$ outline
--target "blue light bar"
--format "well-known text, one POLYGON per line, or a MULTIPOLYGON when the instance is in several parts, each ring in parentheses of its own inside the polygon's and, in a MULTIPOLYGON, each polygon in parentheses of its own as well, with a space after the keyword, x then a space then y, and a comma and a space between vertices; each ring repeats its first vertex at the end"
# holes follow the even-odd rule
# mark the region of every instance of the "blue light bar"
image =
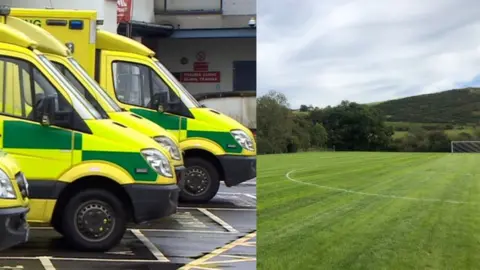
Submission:
POLYGON ((84 26, 84 24, 82 20, 70 20, 69 23, 69 28, 75 30, 82 30, 84 26))

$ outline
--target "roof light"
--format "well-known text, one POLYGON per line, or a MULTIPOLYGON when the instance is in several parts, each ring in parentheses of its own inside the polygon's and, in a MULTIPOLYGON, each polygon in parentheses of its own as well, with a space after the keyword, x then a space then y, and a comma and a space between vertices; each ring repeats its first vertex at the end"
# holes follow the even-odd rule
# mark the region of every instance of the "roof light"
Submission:
POLYGON ((47 25, 54 26, 66 26, 67 24, 67 20, 57 20, 47 19, 46 22, 47 25))
POLYGON ((11 10, 11 8, 9 6, 3 5, 1 6, 0 7, 0 16, 8 16, 10 14, 11 10))
POLYGON ((83 29, 83 25, 84 25, 82 20, 70 20, 69 23, 69 28, 75 30, 79 30, 83 29))

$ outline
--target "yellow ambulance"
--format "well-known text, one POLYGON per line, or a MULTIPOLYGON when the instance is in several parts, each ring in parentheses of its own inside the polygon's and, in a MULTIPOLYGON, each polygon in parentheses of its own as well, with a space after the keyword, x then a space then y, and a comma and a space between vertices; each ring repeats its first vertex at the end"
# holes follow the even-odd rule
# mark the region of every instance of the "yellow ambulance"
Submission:
MULTIPOLYGON (((173 135, 154 123, 134 113, 123 110, 112 99, 98 84, 94 79, 90 77, 78 62, 71 55, 67 57, 62 55, 43 52, 46 57, 54 64, 67 79, 92 105, 105 118, 109 118, 128 127, 136 130, 152 138, 168 151, 173 164, 175 168, 178 184, 182 186, 182 177, 184 170, 183 156, 179 146, 178 140, 173 135)), ((36 41, 41 44, 45 38, 52 38, 51 34, 45 30, 39 31, 37 26, 33 27, 29 24, 25 24, 23 20, 21 24, 15 25, 17 29, 36 41)))
POLYGON ((78 249, 104 251, 118 244, 125 232, 127 222, 141 223, 167 216, 176 212, 179 192, 173 166, 167 151, 151 138, 110 119, 103 117, 66 79, 59 71, 40 51, 68 57, 70 53, 62 43, 42 29, 12 16, 8 16, 10 8, 0 6, 0 75, 0 147, 16 160, 29 182, 30 211, 26 217, 29 222, 49 223, 66 238, 73 247, 78 249), (36 42, 19 30, 31 27, 46 34, 41 43, 36 42))
POLYGON ((64 43, 72 50, 74 56, 89 74, 93 78, 101 85, 120 107, 148 119, 169 131, 177 138, 184 153, 185 173, 184 186, 180 196, 183 201, 198 202, 206 202, 215 196, 222 180, 229 188, 256 177, 256 144, 250 130, 235 120, 215 110, 202 107, 188 92, 183 86, 155 57, 155 53, 144 45, 129 38, 97 29, 96 11, 41 9, 26 9, 14 8, 12 14, 47 30, 64 43))
POLYGON ((26 179, 17 164, 11 156, 4 152, 0 151, 0 251, 28 241, 29 233, 29 226, 26 218, 29 210, 28 187, 28 183, 26 179))

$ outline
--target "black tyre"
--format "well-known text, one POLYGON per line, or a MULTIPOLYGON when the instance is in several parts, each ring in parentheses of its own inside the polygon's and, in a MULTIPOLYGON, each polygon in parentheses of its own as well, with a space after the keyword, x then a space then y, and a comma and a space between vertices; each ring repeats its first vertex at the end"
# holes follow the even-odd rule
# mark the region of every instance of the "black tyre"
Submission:
POLYGON ((183 189, 180 193, 180 201, 192 203, 204 203, 210 201, 215 196, 219 189, 220 181, 218 171, 212 163, 204 159, 195 157, 186 158, 184 162, 186 167, 185 176, 185 185, 183 189))
POLYGON ((87 189, 76 194, 70 199, 65 208, 62 217, 62 227, 65 239, 76 249, 86 251, 106 251, 117 245, 121 240, 126 230, 126 222, 127 214, 121 201, 114 194, 102 189, 87 189))
POLYGON ((54 229, 54 230, 63 235, 62 220, 60 219, 55 219, 54 221, 53 219, 51 224, 54 229))

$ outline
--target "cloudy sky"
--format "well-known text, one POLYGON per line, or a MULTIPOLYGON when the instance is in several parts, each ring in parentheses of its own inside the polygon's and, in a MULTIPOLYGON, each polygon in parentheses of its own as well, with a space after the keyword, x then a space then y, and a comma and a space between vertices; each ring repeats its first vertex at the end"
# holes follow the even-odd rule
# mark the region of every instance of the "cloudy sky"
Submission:
POLYGON ((291 0, 273 1, 262 0, 258 2, 257 17, 257 49, 258 95, 262 95, 271 90, 283 92, 288 98, 293 109, 303 104, 312 104, 316 106, 336 105, 342 100, 347 100, 365 103, 435 92, 466 86, 480 86, 480 0, 359 0, 355 1, 337 0, 291 0))

